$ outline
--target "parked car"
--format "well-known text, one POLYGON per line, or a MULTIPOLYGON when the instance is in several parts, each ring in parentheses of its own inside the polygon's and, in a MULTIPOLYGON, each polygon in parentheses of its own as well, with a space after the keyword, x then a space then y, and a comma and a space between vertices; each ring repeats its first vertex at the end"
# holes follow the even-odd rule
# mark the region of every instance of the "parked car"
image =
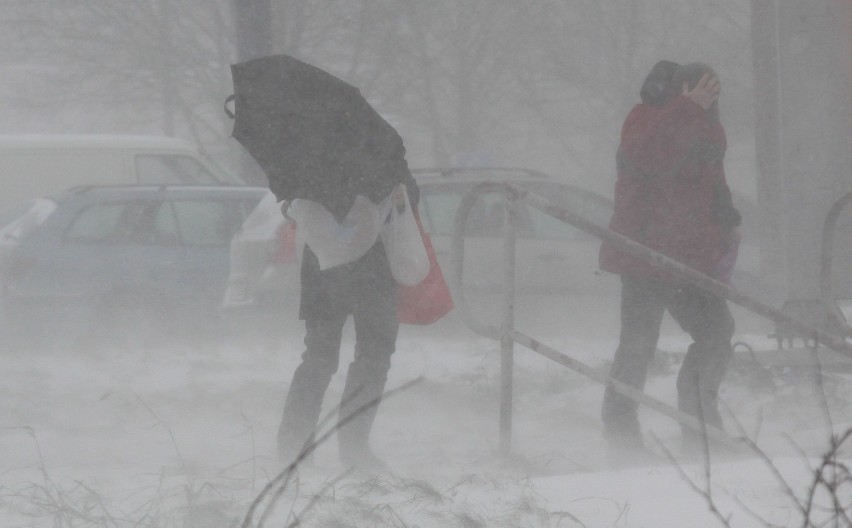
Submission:
POLYGON ((237 176, 229 174, 201 153, 197 145, 187 141, 169 137, 124 135, 0 135, 0 185, 4 190, 0 200, 0 217, 9 209, 26 200, 54 194, 79 185, 152 185, 169 184, 192 185, 244 184, 237 176))
MULTIPOLYGON (((552 179, 540 172, 529 170, 480 168, 419 169, 413 173, 421 189, 420 214, 425 230, 429 233, 443 270, 451 271, 451 250, 456 212, 463 196, 478 184, 488 182, 505 182, 515 184, 604 226, 609 222, 613 206, 611 200, 591 191, 552 179)), ((598 239, 520 201, 518 208, 515 277, 518 294, 547 292, 578 293, 602 292, 612 289, 613 278, 598 273, 598 254, 600 243, 598 239)), ((464 275, 464 286, 473 290, 490 291, 502 288, 504 280, 502 266, 503 228, 506 221, 505 197, 497 190, 482 195, 472 206, 466 223, 464 275)))
MULTIPOLYGON (((230 313, 268 312, 298 303, 301 248, 295 224, 285 219, 271 192, 260 203, 231 243, 231 273, 223 307, 230 313)), ((544 196, 603 225, 608 223, 612 209, 612 201, 589 190, 554 180, 539 172, 517 169, 485 168, 414 169, 413 174, 421 190, 419 210, 425 231, 429 233, 439 261, 445 273, 451 273, 451 249, 456 211, 464 195, 479 182, 511 182, 544 196)), ((600 242, 594 237, 537 210, 522 204, 520 208, 517 248, 516 279, 518 293, 615 291, 617 280, 597 272, 597 258, 600 242)), ((505 217, 501 195, 495 192, 486 194, 475 203, 467 223, 465 254, 465 286, 472 290, 491 291, 501 286, 502 227, 505 217)))
POLYGON ((3 306, 8 329, 21 338, 43 338, 59 343, 90 337, 121 338, 145 341, 173 333, 194 334, 215 328, 229 272, 229 247, 234 234, 267 192, 266 188, 242 186, 89 186, 73 188, 54 198, 55 208, 8 252, 3 270, 3 306))

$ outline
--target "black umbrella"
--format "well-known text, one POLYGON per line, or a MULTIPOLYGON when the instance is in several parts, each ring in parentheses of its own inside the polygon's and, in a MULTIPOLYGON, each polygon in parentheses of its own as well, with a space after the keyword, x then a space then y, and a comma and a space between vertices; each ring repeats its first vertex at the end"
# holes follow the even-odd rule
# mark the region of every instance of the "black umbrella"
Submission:
POLYGON ((322 70, 287 55, 274 55, 232 65, 234 112, 229 114, 235 119, 233 136, 255 159, 268 177, 270 188, 279 200, 308 199, 321 203, 339 220, 345 217, 359 193, 376 203, 387 197, 395 185, 409 175, 402 138, 367 102, 357 88, 322 70))

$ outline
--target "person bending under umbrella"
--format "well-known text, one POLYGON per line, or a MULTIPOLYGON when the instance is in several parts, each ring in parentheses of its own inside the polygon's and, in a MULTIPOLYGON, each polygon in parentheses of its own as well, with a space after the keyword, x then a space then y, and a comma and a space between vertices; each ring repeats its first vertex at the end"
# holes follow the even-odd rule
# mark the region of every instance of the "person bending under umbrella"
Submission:
POLYGON ((302 259, 300 316, 306 323, 305 352, 292 378, 277 439, 279 454, 284 463, 292 462, 312 440, 327 387, 338 368, 342 329, 349 315, 353 316, 356 336, 355 357, 348 370, 340 411, 341 422, 355 415, 338 433, 341 459, 351 465, 380 467, 382 463, 369 447, 369 435, 377 408, 375 404, 356 414, 357 409, 382 397, 398 330, 397 287, 379 233, 404 184, 414 207, 419 199, 418 189, 408 167, 403 140, 392 126, 382 118, 355 87, 321 69, 285 54, 257 58, 232 65, 235 94, 226 99, 226 112, 234 119, 233 137, 249 152, 265 173, 277 201, 288 204, 284 214, 293 217, 306 244, 302 259), (227 107, 230 100, 235 104, 233 113, 227 107))
MULTIPOLYGON (((294 373, 285 404, 277 439, 280 460, 286 463, 292 462, 313 439, 325 393, 332 377, 338 369, 342 330, 349 315, 353 317, 356 340, 354 359, 349 366, 339 412, 340 419, 344 420, 354 413, 359 413, 337 432, 341 461, 346 465, 370 469, 379 469, 385 464, 370 448, 369 436, 381 396, 384 390, 399 327, 396 302, 398 285, 393 276, 379 232, 392 206, 398 202, 401 187, 377 205, 360 195, 345 218, 339 223, 323 206, 308 200, 293 200, 287 213, 296 220, 306 240, 301 269, 300 318, 306 322, 305 350, 301 363, 294 373)), ((419 189, 408 169, 399 171, 413 208, 419 202, 419 189)))

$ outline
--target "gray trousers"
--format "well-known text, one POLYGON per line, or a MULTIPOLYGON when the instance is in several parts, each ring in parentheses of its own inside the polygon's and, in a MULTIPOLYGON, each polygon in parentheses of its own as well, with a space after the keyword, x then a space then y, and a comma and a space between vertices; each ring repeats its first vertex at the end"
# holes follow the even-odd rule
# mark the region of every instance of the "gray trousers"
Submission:
MULTIPOLYGON (((281 460, 292 460, 313 437, 318 421, 324 397, 332 376, 338 371, 342 331, 348 315, 344 313, 326 318, 306 319, 305 351, 302 356, 302 361, 294 373, 288 393, 278 434, 278 449, 281 460)), ((354 304, 353 313, 356 341, 354 361, 349 365, 339 414, 341 421, 366 403, 380 398, 384 390, 398 331, 395 296, 377 293, 354 304)), ((363 412, 337 432, 341 456, 355 456, 369 449, 369 434, 379 405, 374 405, 363 412)))
MULTIPOLYGON (((655 354, 663 317, 666 309, 694 342, 689 346, 677 379, 678 406, 681 411, 703 419, 706 423, 722 426, 717 401, 718 392, 732 354, 731 342, 735 324, 726 300, 690 284, 676 284, 655 279, 622 276, 621 319, 620 340, 609 376, 642 391, 646 381, 648 366, 655 354)), ((641 436, 638 418, 638 402, 617 393, 611 386, 607 386, 604 397, 602 415, 605 436, 610 439, 625 442, 640 441, 641 436)), ((684 428, 684 435, 693 435, 692 431, 684 428)))

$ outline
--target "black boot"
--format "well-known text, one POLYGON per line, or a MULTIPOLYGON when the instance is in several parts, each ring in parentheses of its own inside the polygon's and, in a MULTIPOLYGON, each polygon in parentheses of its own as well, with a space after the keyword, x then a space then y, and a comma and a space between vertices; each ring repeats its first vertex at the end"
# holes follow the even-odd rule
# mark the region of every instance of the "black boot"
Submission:
POLYGON ((378 410, 379 401, 384 390, 387 370, 377 373, 367 361, 356 360, 350 365, 340 407, 340 422, 347 421, 337 432, 340 457, 344 465, 365 469, 376 470, 384 468, 386 464, 373 451, 369 443, 370 432, 378 410))
POLYGON ((293 462, 313 441, 325 393, 333 375, 337 370, 342 327, 345 320, 339 318, 331 320, 314 320, 306 321, 306 350, 302 357, 302 361, 294 373, 283 411, 282 419, 277 436, 279 460, 286 465, 293 462))

